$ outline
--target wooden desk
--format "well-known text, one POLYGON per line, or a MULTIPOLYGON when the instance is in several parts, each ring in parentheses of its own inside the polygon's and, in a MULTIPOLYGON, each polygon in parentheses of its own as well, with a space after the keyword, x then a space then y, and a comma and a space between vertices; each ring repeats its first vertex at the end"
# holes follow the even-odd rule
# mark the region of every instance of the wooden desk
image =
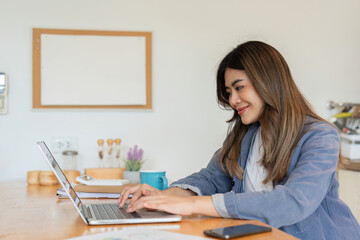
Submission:
MULTIPOLYGON (((62 239, 109 231, 118 230, 127 225, 117 225, 89 226, 84 223, 78 214, 71 202, 67 199, 57 199, 56 194, 57 186, 50 186, 28 185, 24 182, 0 182, 0 190, 1 194, 0 203, 0 239, 62 239)), ((164 230, 205 237, 202 232, 206 229, 249 223, 261 225, 266 225, 258 221, 239 220, 218 218, 212 218, 199 216, 197 217, 185 217, 180 223, 146 224, 146 226, 154 226, 164 230)), ((241 238, 242 240, 253 239, 297 239, 277 229, 273 228, 272 232, 255 235, 241 238)), ((103 201, 105 200, 84 200, 86 202, 103 201)))

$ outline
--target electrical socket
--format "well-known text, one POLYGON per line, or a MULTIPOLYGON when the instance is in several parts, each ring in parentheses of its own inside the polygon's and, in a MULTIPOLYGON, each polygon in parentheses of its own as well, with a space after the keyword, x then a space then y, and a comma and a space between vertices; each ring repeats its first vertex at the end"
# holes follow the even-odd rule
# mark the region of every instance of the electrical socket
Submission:
POLYGON ((62 153, 63 151, 72 150, 76 150, 77 152, 78 145, 78 141, 77 137, 72 137, 66 136, 60 137, 53 137, 53 142, 52 140, 53 146, 52 151, 55 153, 62 153))

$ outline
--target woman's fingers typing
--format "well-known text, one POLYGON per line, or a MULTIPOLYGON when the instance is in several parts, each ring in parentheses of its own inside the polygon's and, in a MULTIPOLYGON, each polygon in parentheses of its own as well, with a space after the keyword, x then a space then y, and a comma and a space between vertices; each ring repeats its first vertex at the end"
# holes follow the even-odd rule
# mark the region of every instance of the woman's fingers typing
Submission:
POLYGON ((154 188, 147 184, 138 184, 133 186, 124 188, 124 189, 120 195, 118 202, 120 207, 123 207, 128 199, 131 194, 132 196, 128 206, 130 206, 143 196, 147 196, 152 194, 160 192, 158 189, 154 188))
POLYGON ((139 184, 129 187, 123 188, 125 189, 121 192, 118 202, 120 207, 123 207, 131 194, 132 194, 142 186, 139 184))
POLYGON ((158 189, 154 188, 147 184, 142 184, 141 187, 134 192, 133 193, 132 197, 129 203, 130 210, 132 207, 132 205, 144 196, 148 196, 154 193, 156 193, 161 192, 158 189))

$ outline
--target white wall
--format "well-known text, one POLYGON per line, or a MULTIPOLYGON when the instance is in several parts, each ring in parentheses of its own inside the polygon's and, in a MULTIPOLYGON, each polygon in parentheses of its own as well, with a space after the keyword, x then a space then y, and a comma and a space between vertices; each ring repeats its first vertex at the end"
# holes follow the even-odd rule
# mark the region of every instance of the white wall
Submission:
POLYGON ((181 0, 136 0, 132 1, 118 0, 31 0, 0 0, 0 72, 9 73, 9 114, 0 115, 0 180, 26 179, 26 170, 48 169, 35 144, 40 139, 50 143, 53 136, 77 136, 79 140, 80 163, 82 167, 97 167, 97 138, 123 138, 123 157, 128 146, 137 144, 144 148, 147 161, 145 168, 161 168, 167 170, 170 178, 175 179, 198 170, 205 165, 224 139, 227 127, 224 121, 231 115, 218 108, 215 95, 215 75, 217 64, 226 53, 239 43, 252 39, 265 41, 277 48, 285 57, 300 88, 321 116, 329 117, 325 105, 327 100, 360 102, 360 1, 356 0, 309 0, 299 1, 277 0, 181 0), (151 31, 153 35, 153 109, 149 111, 113 110, 32 110, 32 28, 48 28, 133 31, 151 31))

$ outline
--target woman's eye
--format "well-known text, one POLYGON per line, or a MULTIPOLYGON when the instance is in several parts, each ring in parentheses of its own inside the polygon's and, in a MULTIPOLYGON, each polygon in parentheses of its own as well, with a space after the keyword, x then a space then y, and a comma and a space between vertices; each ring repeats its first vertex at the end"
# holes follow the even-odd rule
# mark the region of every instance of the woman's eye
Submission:
POLYGON ((229 98, 231 94, 230 92, 226 92, 225 94, 227 98, 229 98))
POLYGON ((237 91, 242 89, 243 87, 244 86, 239 86, 235 88, 237 91))

